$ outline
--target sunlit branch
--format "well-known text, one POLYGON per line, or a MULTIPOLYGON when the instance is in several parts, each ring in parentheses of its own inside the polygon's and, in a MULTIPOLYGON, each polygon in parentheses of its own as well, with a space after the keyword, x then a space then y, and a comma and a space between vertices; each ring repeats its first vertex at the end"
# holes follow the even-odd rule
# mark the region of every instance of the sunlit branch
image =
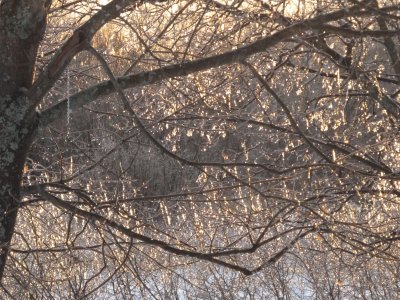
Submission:
MULTIPOLYGON (((332 73, 329 73, 313 69, 309 67, 296 65, 294 64, 290 61, 289 61, 284 65, 286 66, 301 70, 303 70, 311 74, 317 74, 320 76, 326 77, 328 78, 337 79, 338 77, 342 79, 353 79, 354 75, 352 74, 346 75, 348 74, 340 74, 340 75, 332 73)), ((387 78, 381 76, 377 76, 376 79, 380 82, 390 83, 397 84, 398 81, 393 79, 387 78)), ((357 96, 367 96, 370 94, 365 93, 364 94, 360 94, 357 96)))
POLYGON ((319 27, 322 33, 328 33, 337 34, 344 37, 355 37, 359 38, 364 37, 373 37, 377 38, 386 37, 399 36, 400 34, 400 30, 360 30, 350 29, 339 27, 334 26, 326 24, 324 24, 319 27))
MULTIPOLYGON (((323 15, 318 16, 311 19, 294 24, 277 32, 243 47, 217 55, 188 62, 181 63, 164 67, 150 71, 143 72, 127 76, 119 77, 117 80, 122 89, 132 88, 141 86, 150 85, 165 79, 181 76, 186 76, 198 72, 234 63, 238 63, 242 60, 256 53, 262 52, 291 37, 296 34, 300 34, 310 30, 320 28, 321 24, 339 19, 346 16, 356 15, 360 14, 359 6, 355 6, 323 15)), ((95 100, 101 96, 106 96, 116 91, 111 81, 106 81, 70 96, 70 108, 74 110, 95 100)), ((67 98, 57 104, 42 112, 40 127, 46 126, 63 115, 65 115, 67 108, 67 98)))
POLYGON ((292 126, 307 143, 318 155, 329 163, 333 164, 335 163, 318 148, 311 142, 297 123, 297 122, 292 115, 289 109, 283 101, 274 91, 268 84, 264 79, 253 66, 245 61, 241 61, 245 66, 249 68, 249 69, 258 80, 261 84, 273 97, 279 104, 284 111, 292 126))
MULTIPOLYGON (((112 273, 108 275, 108 277, 102 280, 98 285, 85 295, 85 297, 87 297, 102 287, 108 282, 125 266, 128 259, 131 253, 131 252, 133 245, 133 239, 131 238, 127 248, 121 261, 118 261, 118 266, 114 269, 112 273)), ((103 269, 96 274, 91 278, 94 278, 101 274, 101 273, 103 269)), ((122 248, 120 244, 116 242, 116 245, 120 246, 122 248)))
POLYGON ((298 0, 200 0, 171 1, 161 0, 125 0, 126 6, 88 26, 88 22, 107 12, 105 7, 123 0, 28 0, 14 1, 0 0, 0 35, 2 80, 9 83, 0 87, 7 94, 10 86, 17 87, 0 110, 0 126, 6 151, 1 161, 8 166, 3 174, 6 188, 11 177, 13 189, 2 194, 13 206, 5 209, 4 219, 17 214, 15 229, 0 228, 0 236, 9 233, 10 240, 4 243, 10 251, 0 289, 0 298, 21 299, 61 298, 74 299, 123 297, 128 298, 220 298, 299 299, 316 296, 322 299, 364 293, 364 297, 399 299, 400 291, 396 289, 400 248, 400 162, 399 158, 400 78, 396 68, 400 50, 393 48, 399 39, 400 4, 393 0, 302 1, 298 0), (14 24, 12 10, 22 17, 27 8, 39 5, 40 15, 30 14, 39 24, 41 35, 36 38, 39 53, 13 52, 33 43, 22 38, 26 27, 11 28, 20 30, 17 37, 3 30, 14 24), (27 110, 37 119, 29 143, 13 139, 14 133, 25 134, 28 125, 27 110), (39 76, 34 88, 19 82, 21 75, 27 68, 39 76), (16 54, 29 58, 30 64, 12 63, 8 58, 16 54), (30 100, 39 102, 41 113, 31 109, 30 100), (13 47, 15 38, 22 40, 13 47))
MULTIPOLYGON (((92 251, 97 253, 101 253, 100 248, 105 246, 103 243, 101 244, 92 245, 78 246, 59 247, 49 248, 37 248, 27 249, 11 248, 10 251, 16 253, 26 254, 43 253, 61 253, 73 251, 77 250, 78 251, 92 251)), ((105 245, 109 246, 113 246, 117 244, 116 242, 112 243, 110 242, 105 245)), ((126 243, 124 244, 130 245, 130 243, 126 243)))
MULTIPOLYGON (((213 253, 203 253, 174 247, 163 241, 152 238, 135 232, 123 226, 96 213, 83 210, 73 205, 54 196, 37 185, 36 192, 42 197, 55 206, 91 221, 97 222, 104 226, 108 226, 129 237, 143 242, 148 245, 158 247, 170 253, 182 256, 190 257, 208 261, 228 268, 234 270, 241 272, 246 275, 254 274, 264 268, 264 265, 256 268, 255 270, 250 270, 246 268, 226 262, 214 257, 228 256, 226 255, 245 253, 252 253, 260 247, 260 245, 256 245, 250 248, 247 248, 235 250, 230 250, 213 253)), ((276 262, 291 246, 286 246, 286 247, 268 260, 269 264, 276 262)), ((300 239, 316 229, 312 229, 299 235, 289 244, 292 245, 300 239)))
POLYGON ((61 10, 68 9, 68 8, 77 4, 81 2, 81 0, 76 0, 68 3, 64 3, 59 6, 52 8, 51 9, 49 12, 50 14, 55 12, 59 10, 61 10))
POLYGON ((295 210, 296 208, 297 207, 293 207, 291 204, 287 204, 280 209, 271 217, 269 221, 263 229, 254 243, 256 245, 260 244, 262 243, 264 238, 268 231, 269 230, 270 230, 273 225, 279 222, 279 221, 278 217, 282 219, 283 216, 279 216, 284 212, 286 213, 282 214, 285 216, 289 214, 295 210))
POLYGON ((53 56, 49 63, 39 76, 27 94, 33 103, 33 108, 37 106, 44 96, 54 84, 66 67, 78 53, 87 48, 96 33, 107 23, 120 15, 125 8, 136 3, 140 4, 141 2, 137 0, 114 0, 103 7, 85 23, 74 31, 72 35, 53 56))
POLYGON ((261 265, 253 270, 252 269, 252 273, 256 273, 267 267, 272 265, 275 263, 285 254, 300 240, 316 230, 317 229, 313 228, 302 233, 297 235, 293 240, 288 243, 288 245, 267 260, 261 265))
MULTIPOLYGON (((138 201, 149 200, 180 202, 194 202, 198 203, 209 202, 227 202, 240 201, 242 198, 203 200, 197 199, 193 200, 189 199, 176 199, 179 198, 200 195, 204 195, 226 190, 232 190, 250 186, 246 183, 231 185, 210 189, 194 190, 189 192, 138 197, 128 198, 122 198, 111 201, 102 201, 100 205, 94 205, 93 200, 87 199, 88 196, 82 194, 79 189, 71 188, 64 184, 56 183, 45 183, 24 187, 23 192, 24 196, 35 194, 38 186, 43 189, 48 187, 64 189, 69 192, 76 193, 81 198, 85 198, 84 202, 77 202, 70 201, 71 204, 78 205, 88 205, 97 209, 107 208, 116 203, 126 203, 138 201)), ((353 189, 342 191, 337 191, 333 190, 328 193, 319 193, 314 196, 310 196, 302 201, 305 203, 318 199, 322 199, 334 195, 387 195, 400 196, 400 191, 393 189, 382 189, 363 188, 355 190, 353 189)), ((311 164, 290 168, 288 172, 298 169, 302 169, 324 167, 332 168, 341 166, 325 164, 311 164)), ((290 177, 278 177, 269 179, 254 181, 251 183, 254 185, 264 183, 278 182, 290 179, 290 177)), ((297 205, 299 202, 293 202, 289 199, 266 194, 265 197, 289 202, 288 207, 294 203, 297 205)), ((32 203, 32 201, 27 200, 21 203, 21 207, 24 207, 32 203)), ((33 203, 38 202, 33 200, 33 203)), ((351 170, 346 170, 350 172, 351 170)), ((36 200, 40 199, 32 199, 36 200)))
MULTIPOLYGON (((336 150, 345 155, 349 158, 352 158, 361 163, 373 169, 377 170, 382 171, 390 176, 396 176, 390 168, 381 162, 377 162, 374 160, 365 158, 357 154, 360 150, 356 149, 350 144, 328 140, 328 141, 317 138, 314 136, 306 135, 307 139, 313 142, 322 146, 327 147, 331 149, 336 150)), ((291 134, 300 135, 298 131, 286 128, 272 124, 254 120, 247 119, 243 119, 238 117, 228 117, 224 120, 231 122, 243 122, 260 126, 279 131, 285 133, 291 134)), ((335 164, 330 163, 325 166, 329 166, 333 168, 342 168, 346 169, 350 171, 346 166, 335 164)), ((284 170, 278 170, 274 169, 274 172, 281 174, 288 172, 298 167, 292 167, 284 170)), ((352 170, 352 172, 355 172, 369 176, 373 175, 357 170, 352 170)), ((321 163, 316 165, 322 165, 321 163)))
MULTIPOLYGON (((398 261, 398 257, 394 256, 387 252, 376 253, 379 247, 385 244, 380 244, 383 240, 387 242, 399 240, 399 237, 374 237, 375 233, 370 236, 371 232, 367 233, 368 239, 366 241, 361 238, 356 238, 351 236, 346 232, 340 232, 336 230, 325 229, 321 232, 327 232, 333 234, 340 240, 345 244, 346 244, 350 247, 356 251, 351 253, 354 255, 366 255, 383 258, 387 259, 388 257, 395 261, 398 261), (369 241, 372 237, 376 240, 369 241)), ((342 249, 339 250, 343 251, 342 249)))
MULTIPOLYGON (((100 84, 95 87, 90 88, 84 91, 79 92, 71 97, 71 108, 76 109, 96 99, 101 96, 113 93, 115 91, 110 81, 107 81, 100 84)), ((318 144, 337 150, 346 155, 372 168, 392 174, 392 169, 357 155, 355 151, 348 150, 331 141, 324 141, 308 135, 307 138, 318 144)), ((266 165, 250 163, 238 163, 202 162, 204 163, 186 160, 186 163, 190 165, 207 166, 226 167, 233 166, 256 167, 262 168, 268 171, 279 174, 290 172, 294 168, 290 168, 286 170, 278 170, 266 165)), ((44 111, 41 116, 41 125, 42 127, 46 126, 64 114, 67 107, 67 101, 63 99, 63 101, 52 107, 44 111)), ((276 125, 258 121, 247 119, 224 117, 224 120, 231 122, 244 122, 269 128, 283 132, 294 134, 298 134, 297 132, 276 125)), ((141 72, 140 75, 136 75, 128 76, 129 78, 133 77, 139 81, 142 76, 146 77, 150 75, 143 76, 141 72)), ((330 164, 330 166, 335 166, 338 168, 346 168, 345 166, 330 164)), ((120 79, 118 81, 119 85, 123 87, 124 81, 120 79)))
MULTIPOLYGON (((268 171, 274 172, 274 170, 262 164, 248 163, 230 163, 208 162, 200 162, 192 161, 188 159, 182 157, 172 152, 166 148, 151 134, 131 107, 128 100, 123 91, 118 81, 114 76, 106 61, 104 59, 94 48, 90 47, 89 50, 99 61, 107 74, 110 78, 114 88, 117 92, 123 103, 124 108, 128 111, 135 121, 137 125, 141 130, 150 140, 154 145, 164 153, 174 159, 184 164, 196 167, 213 166, 219 167, 228 166, 258 167, 264 169, 268 171)), ((112 148, 116 150, 116 147, 112 148)), ((110 150, 109 153, 113 153, 110 150)), ((105 156, 101 159, 103 159, 107 156, 105 156)), ((92 168, 92 166, 88 168, 92 168)))
POLYGON ((165 26, 163 30, 157 35, 151 45, 148 46, 143 40, 137 32, 137 31, 130 23, 123 19, 122 21, 134 32, 141 43, 144 46, 145 50, 129 67, 124 73, 124 75, 126 75, 130 73, 135 67, 138 63, 140 63, 143 58, 148 53, 152 53, 151 49, 157 42, 168 30, 174 23, 179 16, 192 4, 194 0, 190 0, 177 12, 165 26))

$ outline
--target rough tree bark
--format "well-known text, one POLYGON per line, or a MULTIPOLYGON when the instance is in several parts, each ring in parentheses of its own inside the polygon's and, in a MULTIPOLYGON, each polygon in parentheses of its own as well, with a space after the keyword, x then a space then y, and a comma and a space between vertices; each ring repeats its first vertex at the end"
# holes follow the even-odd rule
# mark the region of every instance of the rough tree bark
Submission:
POLYGON ((117 16, 126 7, 136 2, 136 0, 115 0, 104 6, 82 26, 62 45, 44 71, 34 80, 34 71, 38 48, 45 32, 47 16, 52 0, 0 0, 0 281, 3 276, 4 269, 11 239, 13 234, 20 200, 20 190, 24 163, 34 135, 39 123, 39 119, 36 109, 41 100, 57 79, 74 56, 81 51, 88 45, 95 34, 103 25, 117 16))
POLYGON ((50 2, 46 0, 10 0, 1 2, 0 11, 0 133, 0 245, 0 279, 2 277, 8 252, 8 247, 12 236, 17 214, 19 199, 19 193, 24 163, 38 120, 32 101, 25 95, 32 84, 36 57, 39 44, 44 34, 46 23, 46 17, 50 2))
POLYGON ((115 0, 106 5, 75 32, 59 49, 45 70, 34 80, 34 71, 38 48, 45 32, 47 16, 52 0, 0 0, 0 281, 2 277, 17 216, 20 199, 20 188, 25 159, 34 135, 39 123, 39 118, 35 109, 45 94, 49 90, 71 60, 76 54, 83 50, 100 28, 109 21, 117 16, 126 7, 136 2, 135 0, 115 0))

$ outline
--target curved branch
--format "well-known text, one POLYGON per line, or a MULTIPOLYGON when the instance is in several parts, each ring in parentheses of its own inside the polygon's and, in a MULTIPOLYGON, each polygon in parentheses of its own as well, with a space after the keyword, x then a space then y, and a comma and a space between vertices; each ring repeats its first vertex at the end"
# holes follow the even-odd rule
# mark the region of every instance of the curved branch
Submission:
POLYGON ((142 2, 139 0, 114 0, 103 7, 85 23, 74 31, 72 35, 61 47, 54 55, 50 62, 39 76, 28 93, 28 95, 32 102, 32 109, 34 109, 39 103, 45 94, 49 91, 66 67, 76 55, 87 47, 94 36, 105 24, 119 16, 122 11, 128 6, 142 2))
MULTIPOLYGON (((359 11, 360 7, 357 5, 350 8, 342 9, 334 12, 319 16, 294 24, 266 37, 256 41, 250 44, 228 52, 188 62, 180 63, 159 68, 154 70, 142 72, 131 75, 120 77, 117 80, 120 87, 124 89, 153 84, 162 80, 179 76, 187 76, 193 73, 202 71, 230 64, 239 62, 254 54, 265 51, 279 43, 297 34, 301 34, 309 30, 320 30, 321 24, 337 20, 346 16, 355 16, 365 14, 365 11, 359 11)), ((95 100, 101 96, 105 96, 115 92, 114 86, 111 81, 104 81, 85 90, 81 91, 70 97, 70 109, 74 110, 95 100)), ((44 111, 41 116, 40 127, 46 126, 65 114, 67 110, 67 99, 63 99, 62 101, 44 111)), ((329 27, 325 30, 329 32, 329 27)))
POLYGON ((176 255, 196 258, 200 260, 208 261, 231 269, 242 273, 245 275, 251 275, 258 272, 267 266, 276 262, 280 258, 299 240, 315 230, 314 227, 300 234, 295 238, 285 247, 270 258, 264 263, 253 270, 223 261, 215 257, 229 256, 233 254, 248 253, 254 253, 263 243, 252 246, 254 247, 211 253, 205 253, 194 251, 172 246, 161 240, 154 239, 150 237, 137 233, 130 229, 112 220, 106 218, 96 213, 83 210, 73 205, 54 196, 39 186, 36 186, 36 193, 55 206, 73 213, 78 216, 83 217, 88 220, 108 226, 129 237, 143 242, 148 245, 154 246, 176 255))

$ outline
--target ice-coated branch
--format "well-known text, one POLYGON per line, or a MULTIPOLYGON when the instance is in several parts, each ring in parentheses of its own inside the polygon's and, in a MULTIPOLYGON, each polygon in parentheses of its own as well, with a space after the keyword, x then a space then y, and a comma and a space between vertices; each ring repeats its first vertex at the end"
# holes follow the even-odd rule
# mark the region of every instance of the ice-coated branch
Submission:
MULTIPOLYGON (((153 70, 138 73, 117 78, 118 82, 122 89, 132 88, 142 86, 153 84, 165 79, 181 76, 186 76, 194 73, 211 69, 230 64, 239 62, 254 54, 265 51, 283 41, 296 35, 302 34, 309 30, 321 29, 321 24, 340 19, 346 16, 350 16, 364 15, 366 11, 361 11, 359 6, 357 5, 350 8, 343 9, 330 13, 312 18, 292 25, 261 39, 237 49, 220 54, 192 61, 170 65, 153 70)), ((70 97, 70 109, 74 110, 83 106, 97 99, 101 96, 105 96, 115 92, 115 90, 111 81, 104 81, 85 90, 83 90, 70 97)), ((67 108, 67 99, 63 99, 58 103, 42 112, 40 126, 46 126, 55 120, 66 114, 67 108)), ((337 27, 327 26, 324 31, 329 32, 337 32, 337 27)))

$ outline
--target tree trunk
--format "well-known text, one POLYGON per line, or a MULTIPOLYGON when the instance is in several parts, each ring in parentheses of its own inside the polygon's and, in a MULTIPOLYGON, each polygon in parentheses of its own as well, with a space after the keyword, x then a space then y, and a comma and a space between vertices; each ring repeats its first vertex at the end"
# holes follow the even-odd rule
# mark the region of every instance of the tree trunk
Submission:
MULTIPOLYGON (((1 142, 0 151, 0 246, 0 278, 2 277, 10 243, 14 229, 19 204, 22 173, 23 168, 27 153, 29 149, 34 131, 38 123, 28 121, 23 124, 14 123, 10 115, 2 115, 0 118, 0 138, 1 142)), ((14 100, 14 103, 18 101, 14 100)))
POLYGON ((0 129, 0 280, 2 278, 10 243, 13 233, 17 215, 22 175, 25 160, 38 122, 32 100, 27 97, 28 91, 32 84, 36 57, 39 44, 43 36, 45 28, 47 11, 50 4, 48 0, 7 0, 1 2, 0 7, 0 129))

